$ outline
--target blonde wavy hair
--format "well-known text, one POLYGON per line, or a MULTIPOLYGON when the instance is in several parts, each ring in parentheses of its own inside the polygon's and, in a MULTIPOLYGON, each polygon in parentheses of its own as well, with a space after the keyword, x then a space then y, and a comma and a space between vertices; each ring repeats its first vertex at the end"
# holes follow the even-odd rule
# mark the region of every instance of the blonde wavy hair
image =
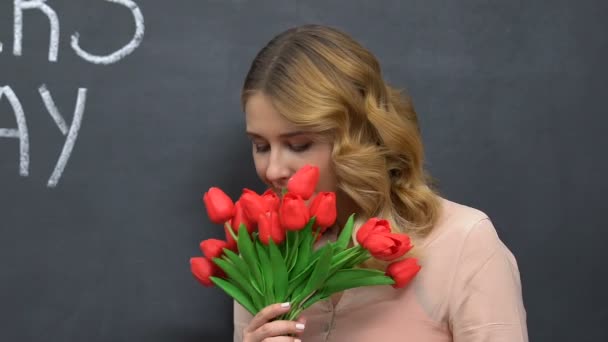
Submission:
POLYGON ((256 56, 245 79, 241 98, 243 109, 249 97, 260 91, 270 98, 276 108, 287 120, 304 129, 327 137, 333 141, 333 165, 338 181, 338 189, 352 199, 358 207, 358 225, 368 218, 377 216, 388 220, 396 231, 407 233, 415 240, 428 235, 438 218, 440 205, 438 192, 431 186, 432 180, 423 167, 423 148, 416 113, 409 98, 386 84, 383 80, 379 63, 373 54, 345 33, 330 27, 318 25, 304 25, 287 30, 273 38, 256 56))

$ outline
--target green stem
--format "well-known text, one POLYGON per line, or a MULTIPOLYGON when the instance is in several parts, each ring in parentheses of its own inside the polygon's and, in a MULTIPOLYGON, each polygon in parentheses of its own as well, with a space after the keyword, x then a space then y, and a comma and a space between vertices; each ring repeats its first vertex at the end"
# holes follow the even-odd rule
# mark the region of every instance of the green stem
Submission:
POLYGON ((237 236, 234 232, 229 221, 228 220, 225 224, 225 225, 228 229, 229 232, 235 241, 237 241, 238 237, 237 236))

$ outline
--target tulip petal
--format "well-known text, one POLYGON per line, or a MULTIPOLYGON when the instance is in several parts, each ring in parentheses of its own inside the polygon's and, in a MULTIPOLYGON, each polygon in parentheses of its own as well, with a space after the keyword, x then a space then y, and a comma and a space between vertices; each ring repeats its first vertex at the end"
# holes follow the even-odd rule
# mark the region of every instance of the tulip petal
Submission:
POLYGON ((387 267, 386 274, 395 280, 393 287, 398 288, 403 288, 414 278, 421 268, 421 266, 417 264, 417 259, 413 258, 407 258, 402 260, 394 262, 387 267))
POLYGON ((292 193, 296 194, 300 196, 305 200, 309 199, 313 193, 315 189, 319 179, 319 168, 311 165, 306 165, 299 169, 289 180, 287 186, 288 191, 292 193))
POLYGON ((200 283, 204 286, 209 287, 213 286, 213 283, 210 278, 214 273, 214 266, 210 260, 206 258, 200 257, 191 257, 190 262, 191 272, 200 283))
POLYGON ((234 205, 230 197, 226 194, 220 189, 216 187, 212 187, 203 195, 203 201, 205 205, 208 215, 211 221, 218 224, 222 224, 232 218, 234 214, 234 205))

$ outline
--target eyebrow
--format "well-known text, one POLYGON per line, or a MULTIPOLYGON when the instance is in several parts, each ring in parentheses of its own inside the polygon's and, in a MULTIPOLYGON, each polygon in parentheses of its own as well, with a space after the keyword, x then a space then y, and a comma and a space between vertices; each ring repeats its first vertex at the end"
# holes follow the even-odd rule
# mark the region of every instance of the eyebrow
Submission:
MULTIPOLYGON (((279 137, 282 138, 287 138, 296 136, 301 135, 308 134, 308 132, 302 131, 292 131, 294 132, 289 132, 280 134, 279 137)), ((258 138, 263 138, 262 136, 256 133, 249 131, 247 131, 246 134, 251 137, 258 138)))

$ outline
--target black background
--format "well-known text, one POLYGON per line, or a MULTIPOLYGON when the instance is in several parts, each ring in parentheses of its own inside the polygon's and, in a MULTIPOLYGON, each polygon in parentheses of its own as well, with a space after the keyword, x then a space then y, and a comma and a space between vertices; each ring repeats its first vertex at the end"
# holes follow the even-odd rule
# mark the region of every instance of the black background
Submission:
MULTIPOLYGON (((46 1, 58 14, 61 30, 58 62, 48 62, 49 20, 38 10, 24 11, 23 56, 13 56, 13 2, 0 2, 0 86, 10 85, 23 105, 29 131, 30 157, 29 177, 19 176, 19 140, 0 137, 0 341, 229 341, 232 335, 232 305, 228 297, 216 289, 204 289, 190 275, 188 259, 199 254, 198 244, 202 239, 222 236, 222 229, 208 222, 200 198, 209 186, 220 186, 235 198, 244 186, 262 190, 254 174, 239 98, 242 81, 254 55, 270 38, 294 24, 321 23, 344 29, 378 56, 388 83, 410 91, 420 117, 429 167, 446 198, 484 210, 492 219, 502 239, 514 253, 520 266, 531 341, 608 341, 606 250, 606 145, 606 105, 608 46, 608 4, 604 1, 283 1, 136 1, 144 15, 146 30, 142 45, 118 63, 104 66, 86 62, 72 51, 69 37, 78 30, 82 48, 101 55, 117 50, 131 39, 135 26, 128 8, 105 1, 46 1), (89 89, 80 134, 58 186, 46 187, 65 140, 43 105, 37 89, 45 83, 66 121, 71 123, 78 87, 89 89)), ((17 128, 12 110, 4 96, 0 103, 0 128, 17 128)))

